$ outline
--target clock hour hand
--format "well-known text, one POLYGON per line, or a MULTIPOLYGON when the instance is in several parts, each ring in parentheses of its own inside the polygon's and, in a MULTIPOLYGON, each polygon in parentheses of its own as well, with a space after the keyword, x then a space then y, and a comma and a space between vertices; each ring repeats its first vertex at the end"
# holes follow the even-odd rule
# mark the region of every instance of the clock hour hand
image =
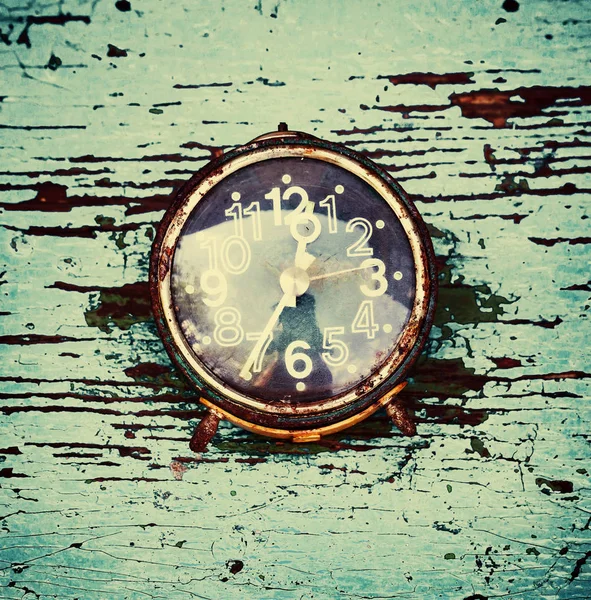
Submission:
POLYGON ((308 201, 303 211, 293 218, 290 222, 290 234, 297 243, 297 247, 295 259, 295 267, 306 271, 314 261, 315 257, 306 251, 306 246, 318 238, 321 232, 321 223, 317 216, 313 214, 315 202, 308 201))
POLYGON ((306 251, 306 244, 299 242, 298 245, 298 249, 296 253, 295 262, 296 267, 305 271, 309 268, 314 261, 315 261, 316 257, 306 251))

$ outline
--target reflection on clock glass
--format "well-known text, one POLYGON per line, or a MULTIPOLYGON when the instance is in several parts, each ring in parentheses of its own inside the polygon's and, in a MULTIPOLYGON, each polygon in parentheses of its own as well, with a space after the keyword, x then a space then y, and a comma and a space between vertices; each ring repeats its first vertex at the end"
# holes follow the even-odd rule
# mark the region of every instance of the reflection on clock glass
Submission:
POLYGON ((241 394, 271 402, 313 402, 348 392, 380 367, 395 348, 411 314, 415 296, 415 270, 410 244, 398 218, 385 200, 363 180, 339 166, 315 159, 299 158, 277 158, 252 164, 227 176, 201 199, 185 223, 174 255, 171 280, 173 303, 180 328, 196 357, 210 373, 241 394))

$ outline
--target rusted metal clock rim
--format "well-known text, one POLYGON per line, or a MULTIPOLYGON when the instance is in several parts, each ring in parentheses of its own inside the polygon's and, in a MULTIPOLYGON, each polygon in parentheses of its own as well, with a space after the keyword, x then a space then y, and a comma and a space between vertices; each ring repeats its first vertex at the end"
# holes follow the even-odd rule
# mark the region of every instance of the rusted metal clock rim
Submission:
MULTIPOLYGON (((211 426, 208 422, 205 427, 209 429, 202 437, 208 437, 213 429, 214 434, 220 420, 225 419, 247 430, 257 434, 280 439, 288 440, 298 443, 304 443, 318 441, 325 436, 335 434, 351 427, 363 421, 384 406, 387 410, 392 404, 396 405, 398 401, 394 400, 400 391, 406 386, 406 381, 397 385, 385 395, 380 397, 376 402, 346 418, 335 422, 319 422, 312 428, 279 428, 270 426, 266 424, 258 424, 238 417, 232 413, 225 411, 205 398, 200 398, 200 402, 209 409, 208 415, 212 418, 211 426)), ((412 425, 402 431, 406 435, 413 435, 417 432, 412 425)))
POLYGON ((164 218, 155 241, 151 267, 151 292, 156 320, 168 352, 194 384, 209 391, 208 396, 222 407, 243 418, 265 424, 271 419, 275 425, 287 424, 294 427, 294 420, 303 427, 317 425, 319 416, 323 421, 343 419, 343 415, 361 410, 395 385, 406 372, 424 345, 432 320, 436 281, 432 248, 428 234, 419 214, 404 192, 388 174, 366 158, 346 148, 305 135, 299 136, 289 131, 289 135, 265 137, 228 153, 199 171, 180 191, 164 218), (209 190, 231 173, 249 165, 270 159, 295 156, 323 160, 352 172, 372 187, 389 205, 403 226, 411 247, 417 273, 415 304, 410 320, 394 350, 371 375, 350 390, 332 398, 308 403, 270 402, 244 396, 231 389, 202 365, 186 342, 176 320, 170 286, 170 269, 177 241, 185 223, 194 208, 209 190))

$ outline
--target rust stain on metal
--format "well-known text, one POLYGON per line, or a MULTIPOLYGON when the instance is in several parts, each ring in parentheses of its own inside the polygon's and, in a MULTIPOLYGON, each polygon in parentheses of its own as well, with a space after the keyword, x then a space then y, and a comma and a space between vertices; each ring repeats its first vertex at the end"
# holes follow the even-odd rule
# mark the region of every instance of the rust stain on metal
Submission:
POLYGON ((408 411, 403 404, 402 399, 397 399, 386 405, 385 410, 395 426, 406 436, 413 436, 417 434, 416 426, 408 411))
POLYGON ((163 248, 159 264, 158 273, 159 281, 162 282, 166 277, 170 268, 171 259, 175 249, 171 247, 163 248))
POLYGON ((195 430, 195 431, 189 444, 191 450, 198 453, 205 452, 210 441, 216 433, 222 415, 215 410, 210 408, 195 430))

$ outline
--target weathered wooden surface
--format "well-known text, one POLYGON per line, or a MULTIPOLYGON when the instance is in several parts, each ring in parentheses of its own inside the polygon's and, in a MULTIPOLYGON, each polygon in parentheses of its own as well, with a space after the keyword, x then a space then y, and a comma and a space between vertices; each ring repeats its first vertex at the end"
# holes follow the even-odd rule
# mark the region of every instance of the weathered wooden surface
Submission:
POLYGON ((0 93, 0 290, 1 296, 0 581, 2 598, 211 598, 409 598, 591 598, 591 512, 589 474, 589 209, 590 3, 573 1, 393 3, 232 0, 201 2, 25 0, 0 3, 1 88, 0 93), (202 411, 166 356, 149 312, 147 266, 153 232, 173 191, 214 154, 273 129, 280 122, 351 146, 387 166, 410 192, 432 230, 441 273, 440 303, 430 345, 403 396, 418 418, 419 436, 407 440, 392 430, 383 412, 345 434, 315 445, 297 446, 266 440, 224 424, 207 454, 194 455, 186 444, 202 411))

